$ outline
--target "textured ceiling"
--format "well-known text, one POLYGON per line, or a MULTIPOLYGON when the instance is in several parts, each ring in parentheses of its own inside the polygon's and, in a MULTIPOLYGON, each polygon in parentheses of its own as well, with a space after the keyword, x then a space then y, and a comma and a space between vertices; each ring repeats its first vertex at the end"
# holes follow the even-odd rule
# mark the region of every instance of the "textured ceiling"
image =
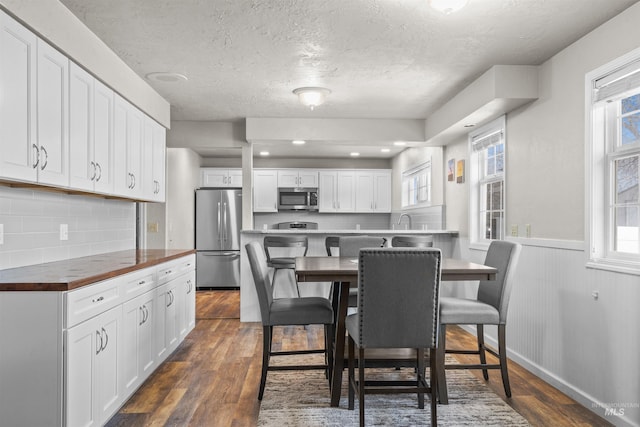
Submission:
POLYGON ((171 105, 172 120, 234 121, 249 117, 399 118, 423 119, 493 65, 537 65, 636 2, 632 0, 470 0, 466 8, 449 16, 430 9, 426 0, 61 0, 65 5, 142 77, 151 72, 176 72, 188 76, 188 82, 149 82, 171 105), (301 106, 291 91, 299 86, 324 86, 332 91, 325 104, 312 111, 301 106))

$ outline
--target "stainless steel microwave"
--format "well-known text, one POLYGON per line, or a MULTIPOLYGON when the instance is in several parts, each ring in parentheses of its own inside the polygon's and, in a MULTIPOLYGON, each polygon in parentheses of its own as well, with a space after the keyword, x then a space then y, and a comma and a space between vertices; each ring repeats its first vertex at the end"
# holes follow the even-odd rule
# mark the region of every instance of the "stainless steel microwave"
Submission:
POLYGON ((299 211, 318 211, 318 188, 278 188, 278 211, 285 211, 290 210, 299 211))

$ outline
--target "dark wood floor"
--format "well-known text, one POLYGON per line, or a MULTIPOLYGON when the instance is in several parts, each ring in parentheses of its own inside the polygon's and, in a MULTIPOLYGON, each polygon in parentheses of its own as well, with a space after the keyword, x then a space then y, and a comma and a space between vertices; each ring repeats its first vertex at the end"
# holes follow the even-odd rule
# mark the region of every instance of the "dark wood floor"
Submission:
MULTIPOLYGON (((259 408, 257 394, 260 375, 261 353, 261 325, 256 323, 240 323, 239 318, 239 291, 197 291, 197 322, 195 328, 175 352, 157 370, 109 422, 108 426, 235 426, 256 426, 259 408)), ((512 398, 506 400, 499 375, 491 371, 488 386, 534 426, 607 426, 611 425, 557 390, 514 363, 510 364, 512 398)), ((308 346, 319 346, 322 341, 322 329, 313 327, 276 328, 275 342, 281 342, 283 349, 308 346)), ((475 340, 471 335, 459 328, 448 328, 447 346, 474 346, 475 340)), ((465 356, 456 356, 462 361, 465 356)), ((481 378, 479 370, 476 375, 481 378)))

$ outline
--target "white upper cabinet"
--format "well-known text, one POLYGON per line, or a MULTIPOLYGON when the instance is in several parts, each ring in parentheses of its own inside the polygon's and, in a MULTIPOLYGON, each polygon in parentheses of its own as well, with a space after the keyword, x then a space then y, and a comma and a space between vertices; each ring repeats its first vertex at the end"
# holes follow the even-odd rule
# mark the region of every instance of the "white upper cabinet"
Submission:
POLYGON ((69 61, 64 55, 43 41, 38 38, 37 45, 37 135, 39 151, 38 182, 63 187, 67 187, 69 183, 69 145, 68 120, 68 83, 69 61))
POLYGON ((144 115, 140 111, 118 95, 114 95, 115 99, 114 106, 114 194, 136 199, 142 196, 143 179, 142 174, 143 120, 144 115))
POLYGON ((356 212, 375 212, 386 213, 391 212, 391 171, 387 170, 380 171, 372 170, 356 171, 356 206, 355 208, 356 212))
POLYGON ((98 168, 94 160, 94 135, 93 131, 94 87, 94 78, 72 62, 69 73, 69 129, 70 159, 69 184, 71 188, 94 190, 94 182, 98 174, 98 168))
POLYGON ((69 184, 71 188, 109 194, 113 193, 113 99, 113 91, 95 79, 85 71, 74 63, 70 63, 69 80, 69 123, 70 159, 69 184))
POLYGON ((143 172, 143 179, 142 183, 143 189, 143 194, 142 198, 150 201, 161 202, 165 201, 165 133, 164 128, 148 116, 144 116, 143 141, 143 146, 142 150, 143 156, 142 166, 143 172))
POLYGON ((319 212, 355 212, 355 171, 348 170, 340 171, 332 171, 328 170, 319 172, 319 185, 318 189, 319 197, 319 212))
POLYGON ((278 171, 278 187, 291 188, 318 188, 318 170, 298 169, 286 169, 278 171))
POLYGON ((0 10, 0 86, 2 90, 0 101, 0 176, 6 178, 22 181, 37 182, 39 148, 36 139, 36 36, 0 10))
POLYGON ((223 168, 201 168, 201 187, 235 187, 239 188, 242 187, 242 169, 238 168, 231 169, 223 168))
POLYGON ((253 172, 253 212, 277 212, 278 182, 278 173, 276 170, 262 169, 255 169, 253 172))

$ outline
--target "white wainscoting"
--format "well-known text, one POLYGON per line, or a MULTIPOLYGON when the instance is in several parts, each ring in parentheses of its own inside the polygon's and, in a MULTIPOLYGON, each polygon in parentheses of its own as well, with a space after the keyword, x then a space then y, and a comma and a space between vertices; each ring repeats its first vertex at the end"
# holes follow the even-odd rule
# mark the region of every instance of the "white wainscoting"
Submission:
MULTIPOLYGON (((507 345, 510 358, 569 395, 588 408, 616 425, 640 426, 640 277, 632 275, 585 268, 584 242, 527 239, 514 239, 524 245, 516 273, 516 277, 510 303, 507 332, 507 345), (625 409, 621 415, 605 414, 606 406, 625 409)), ((486 252, 469 249, 469 239, 458 237, 453 256, 482 262, 486 252)), ((476 285, 472 283, 443 285, 443 295, 474 296, 476 285)), ((496 328, 487 328, 491 345, 496 345, 496 328)))

